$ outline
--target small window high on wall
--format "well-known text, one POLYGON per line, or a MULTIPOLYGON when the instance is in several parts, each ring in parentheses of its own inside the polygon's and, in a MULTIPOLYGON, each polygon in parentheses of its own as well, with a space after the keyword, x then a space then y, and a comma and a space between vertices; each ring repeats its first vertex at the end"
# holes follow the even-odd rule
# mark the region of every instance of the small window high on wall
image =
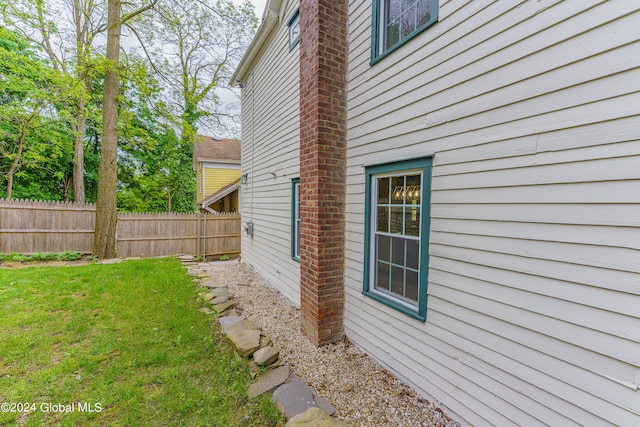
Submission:
POLYGON ((289 48, 290 52, 299 42, 300 38, 300 20, 299 11, 296 11, 290 20, 288 24, 289 38, 289 48))

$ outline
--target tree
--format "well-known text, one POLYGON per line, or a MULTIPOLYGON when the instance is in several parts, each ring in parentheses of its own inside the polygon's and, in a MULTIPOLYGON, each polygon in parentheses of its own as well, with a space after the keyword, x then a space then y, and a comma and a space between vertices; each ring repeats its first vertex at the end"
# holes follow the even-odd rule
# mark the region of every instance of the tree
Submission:
POLYGON ((25 168, 49 172, 55 177, 60 177, 60 170, 49 170, 48 166, 54 164, 65 155, 65 143, 68 136, 63 118, 66 111, 57 108, 61 100, 72 93, 71 88, 72 82, 50 67, 39 58, 28 42, 17 34, 0 27, 0 165, 1 177, 5 184, 4 196, 9 199, 13 197, 14 178, 25 168))
POLYGON ((192 211, 192 207, 182 204, 180 194, 176 192, 177 183, 172 180, 176 170, 181 168, 179 148, 179 140, 174 130, 165 119, 167 113, 162 97, 162 89, 146 61, 133 55, 126 55, 123 59, 123 67, 119 121, 118 187, 117 202, 119 210, 142 212, 161 211, 192 211))
MULTIPOLYGON (((252 3, 246 1, 238 7, 231 0, 218 0, 212 3, 201 0, 185 0, 180 2, 161 0, 155 15, 144 18, 143 34, 132 28, 142 45, 153 68, 167 86, 170 105, 173 109, 174 124, 180 128, 180 163, 182 170, 176 170, 172 180, 178 186, 173 193, 195 209, 195 177, 191 171, 194 137, 198 127, 202 127, 215 134, 237 134, 238 117, 228 107, 224 109, 220 94, 222 90, 229 89, 225 86, 255 33, 257 22, 252 3), (158 46, 154 50, 149 46, 158 46)), ((235 96, 234 92, 229 92, 226 97, 235 96)))
POLYGON ((74 148, 73 165, 74 198, 76 202, 85 202, 85 186, 84 175, 85 171, 84 154, 85 128, 88 114, 87 107, 87 99, 92 89, 97 67, 98 58, 95 53, 95 45, 96 37, 106 30, 104 1, 100 0, 21 0, 16 0, 9 3, 4 14, 4 19, 6 23, 15 27, 27 38, 41 47, 46 54, 55 70, 78 80, 79 86, 84 91, 76 91, 76 95, 67 100, 67 109, 75 111, 69 120, 73 133, 74 148))
POLYGON ((153 7, 157 0, 153 0, 148 4, 121 17, 122 4, 120 0, 108 0, 107 33, 107 44, 106 55, 107 67, 103 86, 102 125, 102 142, 99 173, 98 193, 96 207, 95 238, 94 236, 93 254, 99 258, 111 258, 115 256, 115 241, 117 206, 117 159, 118 137, 118 107, 119 85, 118 75, 121 27, 125 22, 139 14, 153 7))

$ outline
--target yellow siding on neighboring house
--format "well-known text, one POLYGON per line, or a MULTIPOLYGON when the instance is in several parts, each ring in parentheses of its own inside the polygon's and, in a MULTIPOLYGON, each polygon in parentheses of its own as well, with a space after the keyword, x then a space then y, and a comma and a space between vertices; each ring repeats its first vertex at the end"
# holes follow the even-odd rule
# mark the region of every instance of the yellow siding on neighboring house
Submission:
POLYGON ((197 201, 201 201, 203 199, 202 188, 202 163, 198 162, 196 169, 196 197, 197 201))
MULTIPOLYGON (((198 201, 200 201, 204 198, 219 190, 223 187, 240 178, 241 174, 241 169, 230 169, 208 168, 204 168, 204 192, 200 191, 198 195, 198 201)), ((198 186, 201 191, 202 185, 202 178, 199 176, 198 186)))

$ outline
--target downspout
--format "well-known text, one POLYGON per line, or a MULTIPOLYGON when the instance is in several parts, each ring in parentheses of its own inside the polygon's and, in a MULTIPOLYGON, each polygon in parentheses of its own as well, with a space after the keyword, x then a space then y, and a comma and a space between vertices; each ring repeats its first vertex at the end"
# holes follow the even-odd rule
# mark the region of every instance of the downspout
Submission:
POLYGON ((253 183, 255 178, 254 175, 254 162, 255 140, 255 95, 254 74, 252 70, 248 76, 248 80, 250 85, 251 95, 251 153, 250 182, 251 199, 250 200, 250 221, 253 222, 254 206, 253 204, 254 200, 254 190, 253 183))

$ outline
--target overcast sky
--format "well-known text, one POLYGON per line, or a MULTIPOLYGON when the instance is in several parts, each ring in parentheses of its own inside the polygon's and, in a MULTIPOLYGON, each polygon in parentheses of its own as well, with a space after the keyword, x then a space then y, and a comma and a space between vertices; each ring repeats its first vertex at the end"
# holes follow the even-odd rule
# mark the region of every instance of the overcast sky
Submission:
MULTIPOLYGON (((263 19, 262 18, 263 13, 267 0, 251 0, 255 7, 255 13, 259 20, 263 19)), ((241 3, 243 1, 241 0, 233 0, 237 3, 241 3)))

